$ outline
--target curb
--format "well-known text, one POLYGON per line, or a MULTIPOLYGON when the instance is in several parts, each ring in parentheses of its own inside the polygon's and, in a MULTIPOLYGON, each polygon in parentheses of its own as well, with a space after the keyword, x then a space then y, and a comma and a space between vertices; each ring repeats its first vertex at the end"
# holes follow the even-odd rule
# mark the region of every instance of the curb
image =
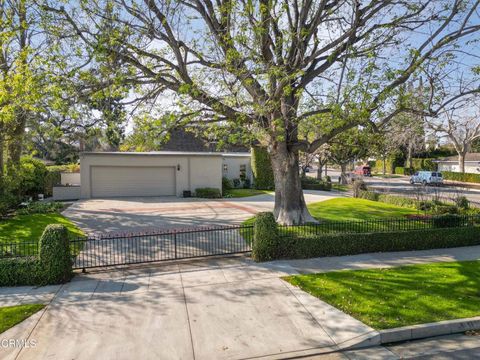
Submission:
POLYGON ((383 330, 379 331, 381 344, 384 344, 398 342, 421 339, 430 337, 460 333, 472 330, 476 330, 480 329, 480 316, 476 317, 442 321, 433 323, 429 323, 383 330))

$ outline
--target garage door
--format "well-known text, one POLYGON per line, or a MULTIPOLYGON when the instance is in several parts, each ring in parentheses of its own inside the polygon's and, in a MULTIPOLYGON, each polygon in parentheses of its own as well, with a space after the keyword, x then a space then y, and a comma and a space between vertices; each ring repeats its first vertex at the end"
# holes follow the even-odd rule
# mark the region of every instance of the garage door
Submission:
POLYGON ((103 197, 149 196, 164 196, 176 194, 175 183, 175 167, 134 167, 120 166, 102 167, 98 166, 91 168, 91 196, 96 198, 103 197))

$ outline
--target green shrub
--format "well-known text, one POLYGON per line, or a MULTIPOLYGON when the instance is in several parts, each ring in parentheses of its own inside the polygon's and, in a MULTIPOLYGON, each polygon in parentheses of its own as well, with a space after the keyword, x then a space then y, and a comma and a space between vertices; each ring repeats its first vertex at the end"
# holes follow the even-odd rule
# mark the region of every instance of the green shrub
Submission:
POLYGON ((24 208, 19 209, 15 212, 20 215, 41 214, 60 212, 64 208, 64 204, 57 202, 31 202, 24 208))
POLYGON ((245 178, 243 181, 243 188, 246 189, 250 189, 251 187, 251 180, 249 178, 245 178))
POLYGON ((217 188, 197 188, 195 191, 195 196, 201 198, 221 198, 222 196, 220 190, 217 188))
POLYGON ((480 245, 480 228, 475 226, 470 227, 452 228, 441 228, 393 232, 362 233, 354 234, 335 234, 301 238, 286 237, 280 237, 279 241, 280 245, 275 245, 279 250, 277 258, 288 259, 351 255, 366 253, 400 251, 425 250, 430 249, 480 245))
POLYGON ((470 203, 466 196, 457 196, 455 199, 455 203, 457 207, 464 210, 469 209, 470 205, 470 203))
POLYGON ((5 216, 11 211, 17 207, 20 202, 20 199, 9 192, 6 192, 2 195, 0 195, 0 218, 4 217, 5 216))
POLYGON ((226 177, 222 177, 222 190, 223 194, 226 190, 231 190, 233 188, 233 184, 231 180, 226 177))
POLYGON ((270 156, 268 152, 265 148, 257 147, 253 147, 251 153, 251 163, 252 171, 254 179, 254 185, 256 189, 265 190, 272 190, 275 188, 273 170, 272 168, 270 156))
POLYGON ((361 196, 360 192, 364 192, 368 190, 367 187, 366 183, 362 180, 355 180, 352 185, 353 197, 358 198, 361 196))
POLYGON ((396 174, 405 175, 405 167, 395 167, 394 172, 396 174))
POLYGON ((463 221, 463 217, 459 215, 455 214, 443 214, 445 215, 435 216, 433 219, 433 226, 437 228, 457 227, 461 226, 463 221))
POLYGON ((44 284, 52 284, 63 283, 70 280, 72 276, 72 262, 68 237, 68 231, 65 226, 57 224, 51 224, 46 227, 39 241, 39 260, 43 275, 42 280, 44 284))
POLYGON ((279 236, 276 222, 272 212, 263 212, 256 215, 254 223, 254 237, 252 249, 252 258, 256 261, 267 261, 272 260, 278 257, 279 236))
POLYGON ((442 172, 442 173, 444 180, 448 180, 464 182, 479 183, 480 183, 480 174, 464 173, 450 172, 446 171, 442 172))
POLYGON ((332 183, 328 181, 317 180, 317 179, 310 177, 302 177, 301 181, 302 189, 307 190, 314 190, 331 191, 332 187, 332 183))
POLYGON ((46 166, 40 161, 31 157, 22 157, 19 166, 8 170, 4 180, 6 191, 11 194, 21 199, 27 196, 35 197, 39 194, 44 192, 45 184, 45 180, 47 173, 46 166))
MULTIPOLYGON (((432 158, 413 158, 412 161, 412 166, 415 171, 419 171, 423 170, 428 171, 436 171, 437 169, 437 164, 432 161, 436 160, 432 158)), ((405 164, 408 165, 410 164, 405 164)))
POLYGON ((450 205, 440 204, 436 204, 434 208, 434 213, 438 215, 447 214, 458 214, 459 212, 459 210, 457 206, 455 205, 450 205))
POLYGON ((423 211, 429 211, 435 208, 436 204, 432 201, 427 200, 425 201, 420 201, 417 206, 417 209, 423 211))
POLYGON ((235 188, 239 188, 241 183, 240 179, 236 178, 232 180, 233 186, 235 188))
POLYGON ((26 257, 24 258, 4 258, 0 259, 0 286, 10 286, 33 285, 39 285, 44 283, 43 278, 43 271, 42 273, 39 260, 35 257, 26 257))
POLYGON ((370 191, 360 190, 358 194, 358 198, 360 198, 373 201, 378 201, 379 195, 379 194, 373 191, 370 191))
POLYGON ((380 194, 378 197, 378 201, 381 202, 398 206, 405 207, 413 208, 417 208, 417 201, 413 199, 406 197, 393 195, 385 194, 380 194))

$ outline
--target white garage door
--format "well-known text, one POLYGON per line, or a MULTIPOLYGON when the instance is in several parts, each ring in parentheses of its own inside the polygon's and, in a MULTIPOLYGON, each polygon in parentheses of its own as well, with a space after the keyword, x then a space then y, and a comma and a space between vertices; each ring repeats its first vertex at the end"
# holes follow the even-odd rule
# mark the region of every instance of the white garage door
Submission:
POLYGON ((176 194, 175 183, 175 167, 143 167, 111 166, 105 167, 101 166, 91 167, 91 196, 96 198, 103 197, 151 196, 164 196, 176 194))

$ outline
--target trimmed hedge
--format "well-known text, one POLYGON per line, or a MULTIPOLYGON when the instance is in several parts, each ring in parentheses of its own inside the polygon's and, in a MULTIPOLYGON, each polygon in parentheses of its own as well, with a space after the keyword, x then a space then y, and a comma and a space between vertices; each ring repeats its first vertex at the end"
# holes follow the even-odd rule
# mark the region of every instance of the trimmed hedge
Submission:
POLYGON ((276 248, 271 250, 269 254, 277 254, 277 259, 294 259, 318 257, 352 255, 366 253, 400 251, 425 250, 430 249, 480 245, 480 227, 472 226, 459 228, 442 228, 419 230, 392 232, 323 235, 315 237, 300 238, 288 237, 281 237, 276 248))
POLYGON ((319 180, 309 177, 303 177, 301 180, 302 189, 307 190, 316 190, 331 191, 332 187, 332 183, 328 181, 323 181, 319 180))
POLYGON ((277 250, 279 246, 279 241, 280 239, 276 222, 272 212, 261 212, 256 215, 254 223, 254 239, 252 247, 252 258, 256 261, 266 261, 275 259, 278 257, 277 250))
POLYGON ((221 198, 222 196, 220 190, 217 188, 197 188, 195 191, 195 196, 201 198, 221 198))
MULTIPOLYGON (((437 169, 437 164, 433 161, 436 159, 432 158, 413 158, 412 161, 412 165, 414 170, 417 171, 423 170, 428 171, 436 171, 437 169)), ((406 168, 409 164, 405 164, 406 168)))
POLYGON ((463 182, 480 183, 480 174, 464 173, 451 172, 447 171, 442 171, 443 178, 446 180, 450 180, 463 182))
POLYGON ((270 156, 268 152, 265 148, 257 147, 252 147, 251 156, 251 166, 254 179, 254 188, 261 190, 272 190, 275 188, 273 170, 272 168, 270 156))
POLYGON ((66 282, 70 280, 72 276, 72 262, 69 245, 68 236, 68 232, 65 226, 61 225, 49 225, 46 228, 39 242, 39 257, 13 258, 4 258, 0 259, 0 286, 40 285, 57 284, 66 282))

